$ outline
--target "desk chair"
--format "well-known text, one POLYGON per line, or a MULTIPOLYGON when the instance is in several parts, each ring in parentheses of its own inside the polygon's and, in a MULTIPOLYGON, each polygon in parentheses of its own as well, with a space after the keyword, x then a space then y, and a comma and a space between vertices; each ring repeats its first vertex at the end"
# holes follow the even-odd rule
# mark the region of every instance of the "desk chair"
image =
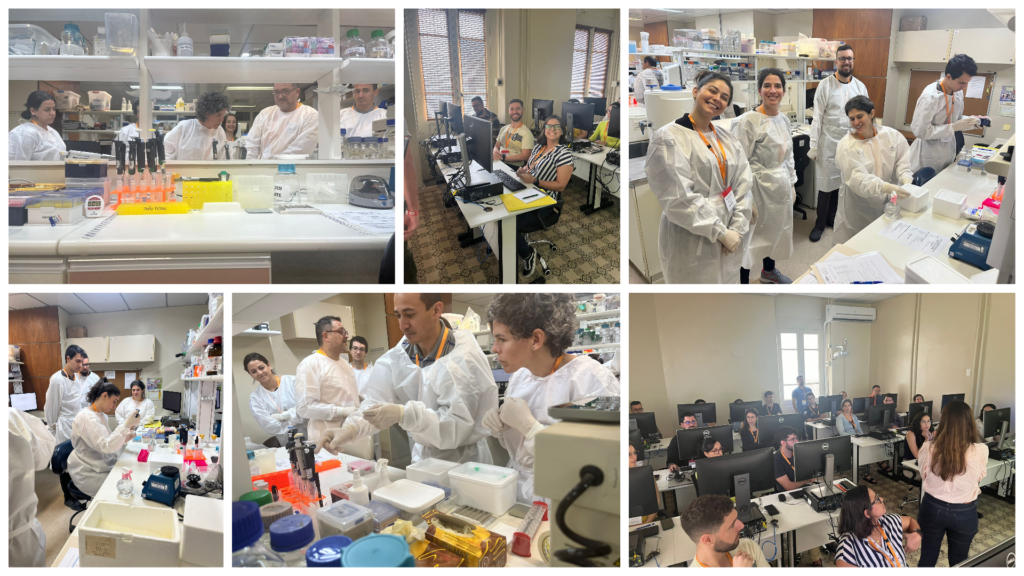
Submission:
MULTIPOLYGON (((798 188, 804 184, 804 172, 811 162, 807 154, 809 147, 809 143, 810 139, 809 135, 802 134, 793 139, 793 149, 795 165, 795 169, 798 179, 793 188, 798 188)), ((799 207, 802 202, 802 196, 797 192, 795 199, 793 211, 797 213, 801 214, 804 221, 808 218, 805 210, 799 207)))
MULTIPOLYGON (((524 238, 529 246, 545 244, 549 246, 552 251, 557 251, 557 246, 549 240, 543 239, 531 241, 529 234, 547 230, 558 222, 564 203, 564 198, 560 194, 560 198, 555 204, 536 211, 536 219, 517 231, 524 234, 524 238)), ((545 276, 552 274, 545 261, 538 250, 537 257, 543 272, 542 276, 530 283, 545 283, 545 276)))
POLYGON ((936 175, 936 171, 930 167, 925 167, 918 170, 913 176, 913 185, 922 186, 936 175))
POLYGON ((76 516, 87 509, 85 502, 91 501, 92 497, 80 491, 74 484, 67 469, 67 461, 73 451, 71 441, 69 440, 57 445, 51 458, 51 470, 60 477, 61 488, 65 499, 65 505, 75 511, 69 522, 69 534, 73 532, 75 527, 73 521, 76 516))

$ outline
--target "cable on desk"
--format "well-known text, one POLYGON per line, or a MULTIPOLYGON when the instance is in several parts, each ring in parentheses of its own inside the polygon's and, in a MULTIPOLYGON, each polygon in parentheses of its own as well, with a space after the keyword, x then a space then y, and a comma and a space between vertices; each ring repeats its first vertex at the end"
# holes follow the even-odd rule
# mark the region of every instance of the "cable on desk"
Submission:
POLYGON ((778 546, 777 541, 776 530, 778 522, 776 519, 773 519, 771 523, 773 528, 773 539, 760 545, 763 554, 764 550, 763 548, 764 544, 772 544, 774 550, 773 554, 771 558, 766 558, 767 561, 770 562, 774 561, 778 553, 778 546))

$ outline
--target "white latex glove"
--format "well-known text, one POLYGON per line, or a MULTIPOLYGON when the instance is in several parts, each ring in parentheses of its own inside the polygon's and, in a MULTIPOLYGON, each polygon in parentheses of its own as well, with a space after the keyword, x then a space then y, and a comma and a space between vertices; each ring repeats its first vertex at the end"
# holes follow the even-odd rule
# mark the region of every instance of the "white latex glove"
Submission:
POLYGON ((884 186, 884 191, 885 189, 887 195, 894 193, 896 193, 899 198, 909 198, 912 194, 900 186, 895 184, 886 183, 884 186))
POLYGON ((504 429, 504 426, 500 418, 498 408, 494 408, 485 413, 482 422, 483 426, 490 432, 491 436, 498 438, 502 437, 504 429))
POLYGON ((500 410, 500 419, 505 425, 518 431, 527 439, 532 439, 543 427, 533 416, 526 401, 520 398, 506 398, 500 410))
POLYGON ((972 117, 965 117, 953 123, 953 127, 954 131, 962 131, 974 129, 980 125, 980 119, 972 117))
POLYGON ((750 222, 750 226, 754 226, 756 223, 758 219, 758 212, 757 210, 756 203, 752 203, 752 217, 750 222))
POLYGON ((807 155, 812 161, 816 161, 817 155, 817 149, 815 148, 810 148, 807 153, 807 155))
POLYGON ((739 234, 732 230, 728 230, 725 234, 720 237, 719 240, 723 245, 723 249, 729 253, 735 253, 741 242, 741 238, 739 234))
POLYGON ((343 445, 351 443, 356 440, 357 432, 357 427, 353 424, 347 424, 339 428, 327 429, 321 435, 316 453, 320 453, 325 447, 329 453, 337 455, 343 445))
POLYGON ((905 176, 900 179, 900 184, 903 185, 913 184, 913 177, 911 176, 905 176))
POLYGON ((133 429, 138 426, 141 421, 141 414, 137 411, 132 411, 125 421, 125 425, 127 429, 133 429))
POLYGON ((270 417, 279 422, 285 422, 289 420, 289 411, 283 411, 285 412, 271 414, 270 417))
POLYGON ((404 413, 404 407, 398 404, 386 403, 379 403, 363 411, 363 418, 371 425, 380 430, 384 430, 395 424, 401 424, 404 413))

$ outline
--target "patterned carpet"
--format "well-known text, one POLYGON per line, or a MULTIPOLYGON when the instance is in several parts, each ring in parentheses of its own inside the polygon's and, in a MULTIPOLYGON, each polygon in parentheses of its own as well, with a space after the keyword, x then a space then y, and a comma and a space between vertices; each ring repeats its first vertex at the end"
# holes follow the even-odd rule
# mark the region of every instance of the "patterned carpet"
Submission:
MULTIPOLYGON (((578 208, 587 200, 587 182, 574 176, 564 194, 565 204, 559 222, 549 231, 532 234, 531 239, 549 239, 559 247, 554 253, 546 245, 538 248, 553 273, 545 278, 547 283, 599 284, 620 283, 620 232, 618 199, 612 208, 587 216, 578 208)), ((444 284, 477 283, 499 283, 498 259, 492 254, 486 254, 486 243, 482 241, 466 248, 459 247, 457 235, 467 229, 457 206, 443 207, 442 188, 428 187, 419 191, 421 207, 421 226, 409 242, 418 270, 417 278, 419 283, 444 284)), ((520 282, 528 282, 542 275, 539 259, 532 277, 522 277, 522 262, 517 258, 520 282)))

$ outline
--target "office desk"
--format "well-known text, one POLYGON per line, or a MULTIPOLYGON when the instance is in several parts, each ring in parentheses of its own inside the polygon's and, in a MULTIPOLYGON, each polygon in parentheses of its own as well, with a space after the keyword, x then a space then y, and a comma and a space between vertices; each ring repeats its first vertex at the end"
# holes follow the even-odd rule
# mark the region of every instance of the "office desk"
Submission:
POLYGON ((588 165, 588 201, 579 208, 588 216, 597 211, 613 207, 615 203, 611 201, 602 204, 602 194, 597 185, 598 176, 603 172, 605 176, 614 176, 615 180, 609 186, 609 191, 614 195, 619 194, 620 186, 617 175, 621 174, 620 167, 605 163, 608 153, 612 148, 602 146, 600 152, 594 153, 570 152, 575 160, 579 160, 588 165))
MULTIPOLYGON (((499 268, 502 283, 517 283, 518 275, 516 268, 517 257, 516 248, 516 216, 534 211, 543 207, 529 208, 509 213, 498 196, 488 199, 497 203, 491 206, 484 206, 456 201, 470 228, 484 227, 484 237, 499 260, 499 268), (484 210, 489 207, 490 213, 484 210)), ((460 166, 448 166, 438 160, 437 165, 446 182, 450 182, 460 166)), ((514 176, 516 170, 499 161, 494 161, 492 169, 502 169, 514 176)), ((471 175, 485 173, 484 168, 474 161, 471 165, 471 175)), ((511 190, 504 188, 504 194, 512 194, 511 190)), ((524 184, 528 189, 536 186, 524 184)))
POLYGON ((853 461, 852 480, 854 484, 859 484, 859 466, 888 460, 895 471, 899 453, 899 445, 905 441, 905 435, 901 433, 896 433, 896 438, 888 441, 881 441, 867 436, 861 437, 850 437, 853 448, 853 461), (887 455, 885 446, 892 445, 892 456, 887 455))
POLYGON ((696 553, 696 546, 681 527, 680 518, 677 516, 672 518, 673 528, 665 531, 659 521, 629 528, 631 532, 654 525, 660 533, 656 536, 647 537, 645 541, 645 555, 656 549, 660 551, 659 555, 642 566, 644 568, 666 567, 691 562, 696 553))
POLYGON ((805 422, 805 428, 810 430, 809 434, 810 438, 815 440, 838 436, 838 432, 836 426, 829 426, 819 421, 820 422, 805 422))
MULTIPOLYGON (((996 493, 1001 497, 1005 497, 1009 495, 1015 480, 1015 460, 1007 461, 994 460, 990 458, 987 462, 986 472, 986 476, 979 482, 979 486, 984 487, 996 482, 1000 482, 996 493), (1010 482, 1004 482, 1008 477, 1010 482)), ((902 466, 915 472, 920 474, 920 469, 917 459, 902 462, 902 466)), ((925 491, 922 484, 922 497, 925 491)))

